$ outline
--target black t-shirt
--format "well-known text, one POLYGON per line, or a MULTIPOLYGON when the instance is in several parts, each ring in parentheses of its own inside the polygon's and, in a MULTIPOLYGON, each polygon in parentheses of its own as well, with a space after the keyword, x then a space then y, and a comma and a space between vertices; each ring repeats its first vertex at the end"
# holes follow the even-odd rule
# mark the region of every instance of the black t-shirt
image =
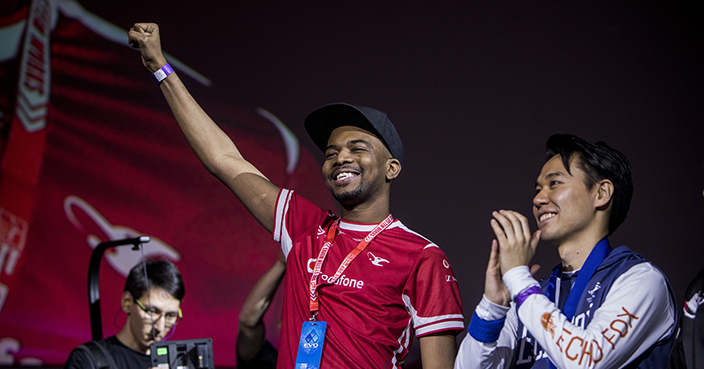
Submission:
POLYGON ((704 269, 702 269, 694 279, 690 283, 687 288, 685 296, 684 315, 680 317, 679 328, 669 359, 668 368, 675 369, 692 369, 704 367, 704 306, 702 306, 702 296, 704 293, 704 269))
MULTIPOLYGON (((114 335, 103 340, 95 341, 98 345, 102 346, 112 357, 118 369, 145 369, 150 368, 151 364, 150 356, 136 351, 122 344, 114 335)), ((64 369, 89 369, 94 367, 88 353, 84 350, 74 349, 70 354, 68 359, 65 364, 64 369)))
POLYGON ((263 347, 261 348, 259 352, 253 360, 248 362, 243 361, 237 354, 237 369, 274 369, 276 368, 278 353, 268 340, 265 340, 263 347))

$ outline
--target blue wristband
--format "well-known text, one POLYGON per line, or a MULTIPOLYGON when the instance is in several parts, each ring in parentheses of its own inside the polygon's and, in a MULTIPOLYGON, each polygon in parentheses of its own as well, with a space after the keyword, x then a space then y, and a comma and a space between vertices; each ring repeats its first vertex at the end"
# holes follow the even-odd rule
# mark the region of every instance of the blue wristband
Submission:
POLYGON ((479 342, 488 343, 496 342, 499 337, 505 321, 505 318, 491 321, 487 321, 479 318, 475 312, 470 322, 468 329, 468 333, 479 342))
POLYGON ((155 72, 154 71, 153 76, 157 83, 159 83, 162 81, 169 75, 173 72, 173 70, 169 63, 166 63, 165 65, 155 72))

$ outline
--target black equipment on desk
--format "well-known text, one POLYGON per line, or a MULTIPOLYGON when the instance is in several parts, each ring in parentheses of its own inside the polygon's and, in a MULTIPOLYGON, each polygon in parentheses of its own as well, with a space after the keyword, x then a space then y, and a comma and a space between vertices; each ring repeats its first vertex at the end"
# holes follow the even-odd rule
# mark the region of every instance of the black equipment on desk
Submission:
POLYGON ((166 369, 214 369, 212 353, 212 341, 210 338, 200 339, 155 342, 150 345, 151 357, 151 366, 166 369))

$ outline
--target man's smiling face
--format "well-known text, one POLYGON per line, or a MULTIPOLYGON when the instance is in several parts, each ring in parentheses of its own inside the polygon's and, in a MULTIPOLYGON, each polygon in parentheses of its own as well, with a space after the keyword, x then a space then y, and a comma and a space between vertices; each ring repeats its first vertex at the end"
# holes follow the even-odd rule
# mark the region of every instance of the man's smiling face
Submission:
POLYGON ((536 181, 536 195, 533 200, 533 212, 539 228, 542 232, 541 239, 558 245, 581 236, 586 230, 593 226, 596 210, 594 205, 596 196, 596 186, 591 189, 585 185, 585 172, 578 166, 576 155, 570 159, 570 170, 572 174, 568 173, 563 163, 560 155, 554 155, 543 167, 541 172, 536 181))
POLYGON ((352 126, 343 126, 334 130, 329 137, 322 170, 326 183, 331 192, 338 202, 343 205, 356 205, 374 198, 386 181, 387 161, 391 159, 391 155, 382 142, 373 134, 363 129, 352 126))

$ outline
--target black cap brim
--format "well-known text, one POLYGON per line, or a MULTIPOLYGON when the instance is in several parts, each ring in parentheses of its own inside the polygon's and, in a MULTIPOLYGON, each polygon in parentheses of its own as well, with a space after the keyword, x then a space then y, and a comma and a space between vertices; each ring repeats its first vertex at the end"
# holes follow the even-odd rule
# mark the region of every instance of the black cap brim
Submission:
POLYGON ((359 107, 345 103, 334 103, 320 107, 308 115, 305 120, 304 125, 308 134, 321 151, 325 152, 331 133, 337 128, 344 126, 353 126, 361 128, 373 134, 379 138, 389 150, 393 157, 401 161, 403 160, 403 146, 396 130, 392 123, 388 119, 385 113, 372 108, 364 107, 359 107))

